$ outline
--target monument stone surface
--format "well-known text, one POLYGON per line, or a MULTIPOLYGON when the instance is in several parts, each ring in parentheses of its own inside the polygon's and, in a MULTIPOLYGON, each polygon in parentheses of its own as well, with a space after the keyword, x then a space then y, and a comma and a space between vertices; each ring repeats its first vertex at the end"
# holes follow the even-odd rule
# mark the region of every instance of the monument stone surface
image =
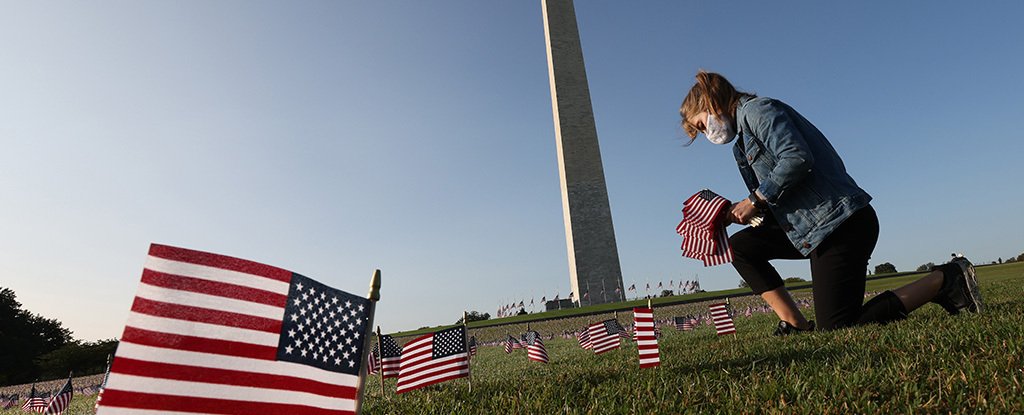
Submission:
POLYGON ((598 304, 624 300, 623 283, 602 163, 574 7, 572 0, 542 0, 554 121, 572 292, 581 305, 598 304))

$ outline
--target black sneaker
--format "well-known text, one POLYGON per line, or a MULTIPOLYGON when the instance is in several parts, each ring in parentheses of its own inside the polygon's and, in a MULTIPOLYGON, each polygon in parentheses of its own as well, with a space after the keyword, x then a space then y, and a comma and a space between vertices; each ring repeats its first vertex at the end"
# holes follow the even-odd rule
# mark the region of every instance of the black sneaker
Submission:
POLYGON ((787 336, 787 335, 814 331, 815 327, 815 321, 809 321, 808 323, 809 325, 807 329, 800 329, 784 320, 781 320, 778 324, 773 334, 775 336, 787 336))
POLYGON ((958 314, 960 310, 965 309, 970 312, 977 313, 981 312, 983 307, 983 301, 977 282, 975 270, 970 261, 963 257, 956 257, 948 263, 934 268, 943 272, 943 283, 939 292, 931 302, 938 304, 944 308, 951 315, 958 314))

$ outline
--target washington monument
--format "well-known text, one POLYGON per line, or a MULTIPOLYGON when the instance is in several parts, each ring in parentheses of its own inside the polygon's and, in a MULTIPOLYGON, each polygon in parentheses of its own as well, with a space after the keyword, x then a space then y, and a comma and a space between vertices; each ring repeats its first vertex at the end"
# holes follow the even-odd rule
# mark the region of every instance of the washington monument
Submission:
POLYGON ((599 304, 624 300, 623 283, 602 163, 574 7, 572 0, 542 0, 552 102, 568 253, 570 278, 572 291, 581 305, 599 304))

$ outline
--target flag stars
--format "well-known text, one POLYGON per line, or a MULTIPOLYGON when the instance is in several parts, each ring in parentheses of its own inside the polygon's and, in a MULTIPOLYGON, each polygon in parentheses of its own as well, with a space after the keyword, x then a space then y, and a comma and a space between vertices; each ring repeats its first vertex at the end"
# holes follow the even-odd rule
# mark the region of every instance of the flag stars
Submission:
POLYGON ((304 287, 302 283, 301 282, 297 284, 296 287, 298 291, 302 291, 304 287))

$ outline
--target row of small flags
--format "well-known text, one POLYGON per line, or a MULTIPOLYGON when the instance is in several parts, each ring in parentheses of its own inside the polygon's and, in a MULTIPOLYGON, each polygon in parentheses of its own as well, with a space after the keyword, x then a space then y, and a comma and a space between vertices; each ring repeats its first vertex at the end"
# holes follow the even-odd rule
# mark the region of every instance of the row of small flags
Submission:
MULTIPOLYGON (((149 250, 138 288, 115 356, 110 365, 96 404, 97 415, 148 415, 156 413, 197 413, 216 414, 267 413, 307 414, 327 412, 342 414, 360 414, 366 373, 376 372, 383 378, 397 378, 397 394, 450 380, 470 377, 470 360, 477 347, 476 339, 468 337, 465 324, 423 335, 400 347, 392 338, 371 331, 380 285, 380 271, 374 272, 367 298, 341 291, 294 272, 239 258, 153 243, 149 250), (372 337, 377 337, 377 348, 371 351, 372 337)), ((642 367, 658 366, 659 360, 651 307, 635 309, 635 330, 642 367)), ((587 346, 599 354, 618 347, 619 339, 630 335, 614 319, 589 326, 587 346)), ((57 395, 48 400, 31 395, 23 408, 49 414, 63 414, 73 395, 70 378, 57 395)), ((522 342, 510 337, 507 348, 527 348, 530 360, 546 363, 550 361, 539 332, 529 331, 522 342)))
MULTIPOLYGON (((47 398, 38 394, 34 384, 32 385, 30 394, 22 406, 22 410, 29 412, 58 415, 62 415, 67 409, 73 396, 73 392, 70 375, 68 379, 57 393, 51 397, 47 398)), ((3 410, 14 408, 17 404, 18 396, 16 395, 9 398, 2 406, 3 410)))

